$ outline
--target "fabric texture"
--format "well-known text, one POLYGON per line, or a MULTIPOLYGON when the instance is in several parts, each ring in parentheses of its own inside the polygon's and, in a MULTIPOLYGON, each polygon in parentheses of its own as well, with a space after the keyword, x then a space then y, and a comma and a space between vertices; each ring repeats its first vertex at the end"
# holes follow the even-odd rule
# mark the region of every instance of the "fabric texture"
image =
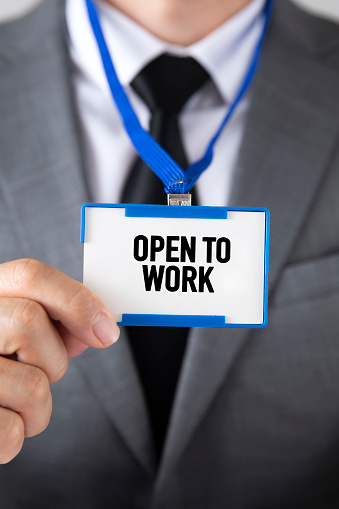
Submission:
MULTIPOLYGON (((154 447, 146 406, 125 332, 114 346, 105 351, 88 351, 72 361, 65 377, 52 387, 54 407, 50 426, 40 436, 26 440, 20 455, 7 465, 0 466, 0 505, 6 509, 41 508, 223 509, 336 508, 339 502, 338 477, 339 439, 339 276, 339 191, 339 29, 337 25, 310 16, 285 0, 278 1, 251 93, 251 102, 230 198, 230 205, 267 207, 271 213, 269 316, 267 328, 260 330, 191 329, 171 416, 161 464, 156 468, 154 447)), ((58 0, 46 0, 32 15, 0 28, 0 246, 1 262, 29 255, 42 260, 76 278, 81 278, 81 246, 79 242, 79 206, 88 199, 77 119, 69 76, 69 61, 64 35, 63 4, 58 0)))

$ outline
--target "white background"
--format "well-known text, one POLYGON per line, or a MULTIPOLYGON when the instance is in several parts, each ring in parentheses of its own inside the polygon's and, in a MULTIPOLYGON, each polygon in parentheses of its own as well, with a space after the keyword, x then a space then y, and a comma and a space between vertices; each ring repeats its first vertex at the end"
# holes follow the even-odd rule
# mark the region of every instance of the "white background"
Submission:
MULTIPOLYGON (((0 22, 6 20, 19 16, 24 12, 27 12, 31 8, 39 3, 42 0, 0 0, 0 22)), ((297 3, 306 8, 330 18, 335 19, 339 22, 339 0, 295 0, 297 3)))

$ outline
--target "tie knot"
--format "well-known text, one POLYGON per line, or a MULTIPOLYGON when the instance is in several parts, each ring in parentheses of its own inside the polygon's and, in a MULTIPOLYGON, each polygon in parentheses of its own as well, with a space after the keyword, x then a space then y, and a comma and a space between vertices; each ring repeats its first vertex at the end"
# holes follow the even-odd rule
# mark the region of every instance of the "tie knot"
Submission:
POLYGON ((132 88, 134 89, 152 112, 157 111, 161 111, 173 113, 178 113, 189 99, 209 78, 208 74, 197 61, 190 57, 178 57, 167 54, 163 54, 148 64, 135 78, 131 83, 132 88))

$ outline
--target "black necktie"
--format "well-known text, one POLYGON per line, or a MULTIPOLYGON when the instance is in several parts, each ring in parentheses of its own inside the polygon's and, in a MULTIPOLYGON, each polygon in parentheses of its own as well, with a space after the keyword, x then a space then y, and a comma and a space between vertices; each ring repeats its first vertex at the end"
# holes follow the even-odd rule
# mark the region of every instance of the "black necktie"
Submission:
MULTIPOLYGON (((184 170, 187 166, 187 161, 180 135, 178 116, 181 110, 190 97, 208 80, 209 76, 195 60, 189 57, 181 58, 165 54, 159 57, 146 66, 131 84, 134 89, 151 111, 150 134, 171 156, 184 170)), ((186 345, 188 328, 168 327, 128 327, 128 336, 146 399, 158 457, 161 453, 181 365, 186 345)), ((124 188, 121 201, 124 203, 165 204, 166 196, 163 183, 139 157, 131 171, 124 188)))
MULTIPOLYGON (((131 83, 132 87, 148 107, 151 113, 150 127, 149 131, 152 136, 184 170, 188 164, 180 133, 178 118, 181 110, 188 100, 209 78, 207 72, 191 57, 182 58, 164 54, 155 59, 142 70, 131 83)), ((165 204, 167 199, 164 190, 164 184, 142 160, 138 158, 131 171, 124 188, 122 201, 126 203, 165 204)))

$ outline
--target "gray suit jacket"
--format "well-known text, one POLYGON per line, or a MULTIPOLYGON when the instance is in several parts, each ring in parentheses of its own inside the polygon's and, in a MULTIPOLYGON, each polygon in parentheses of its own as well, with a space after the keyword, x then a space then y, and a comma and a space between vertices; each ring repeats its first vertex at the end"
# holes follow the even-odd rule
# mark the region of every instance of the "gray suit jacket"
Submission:
MULTIPOLYGON (((72 362, 65 377, 53 386, 54 408, 51 424, 42 435, 26 441, 20 456, 0 469, 0 508, 12 508, 223 509, 330 508, 339 506, 339 58, 339 27, 309 16, 284 0, 278 1, 251 94, 251 104, 231 197, 231 205, 267 207, 271 212, 270 293, 269 324, 263 331, 192 329, 179 382, 161 466, 155 468, 154 451, 145 403, 124 331, 118 343, 106 351, 89 350, 72 362)), ((81 276, 82 250, 79 241, 80 204, 89 200, 72 96, 62 1, 46 0, 33 14, 0 28, 0 261, 30 256, 44 261, 80 280, 81 276)))

